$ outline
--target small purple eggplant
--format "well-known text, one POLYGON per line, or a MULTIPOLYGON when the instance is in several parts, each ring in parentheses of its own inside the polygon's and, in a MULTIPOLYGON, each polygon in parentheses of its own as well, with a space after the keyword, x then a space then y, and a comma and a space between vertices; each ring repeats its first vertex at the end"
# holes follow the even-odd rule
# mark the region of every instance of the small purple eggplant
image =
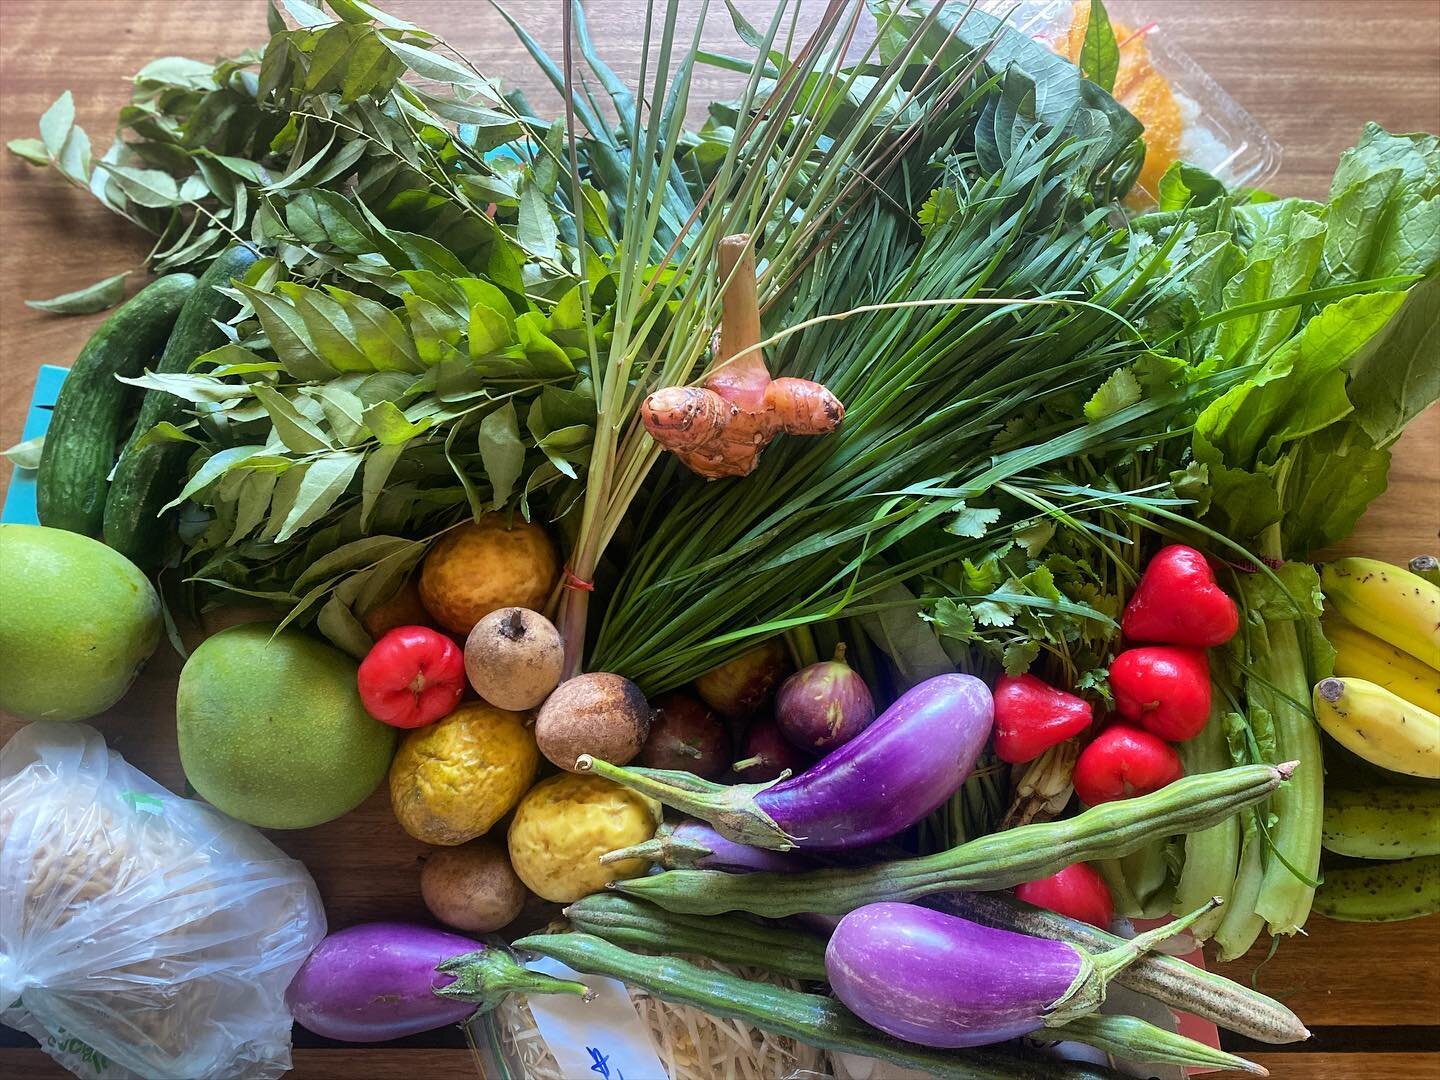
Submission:
POLYGON ((794 774, 804 771, 814 762, 814 755, 805 754, 785 737, 776 721, 767 717, 756 718, 749 726, 744 737, 740 759, 731 766, 736 775, 751 783, 774 782, 787 773, 794 774))
POLYGON ((299 1023, 317 1034, 342 1041, 362 1043, 384 1041, 460 1022, 478 1011, 487 1011, 511 992, 591 994, 585 984, 560 980, 526 969, 508 953, 455 934, 413 924, 376 921, 329 934, 308 957, 286 991, 286 1002, 299 1023))
POLYGON ((801 774, 770 784, 745 784, 726 787, 683 774, 623 768, 585 756, 578 759, 576 771, 592 771, 710 823, 725 836, 740 843, 782 851, 795 847, 824 851, 861 847, 891 837, 916 823, 949 798, 964 783, 991 732, 993 713, 990 691, 982 681, 969 675, 943 674, 924 681, 902 696, 862 733, 801 774))
POLYGON ((1007 1040, 1089 1014, 1102 1005, 1109 980, 1160 940, 1182 930, 1221 902, 1216 898, 1202 909, 1105 952, 1091 954, 1061 942, 995 929, 916 905, 882 902, 855 909, 840 920, 827 946, 825 960, 828 979, 836 995, 855 1014, 883 1032, 912 1043, 948 1048, 979 1046, 1007 1040))
POLYGON ((783 853, 741 844, 726 838, 709 825, 698 821, 687 820, 676 823, 666 822, 658 828, 653 838, 640 844, 610 852, 600 857, 602 864, 637 858, 645 859, 664 869, 706 869, 733 872, 791 872, 816 868, 817 863, 797 853, 783 853))
POLYGON ((782 685, 777 695, 775 707, 776 722, 787 741, 808 753, 827 753, 848 742, 867 728, 875 718, 875 705, 869 689, 861 676, 844 662, 845 647, 843 643, 837 647, 834 659, 810 665, 790 676, 782 685))

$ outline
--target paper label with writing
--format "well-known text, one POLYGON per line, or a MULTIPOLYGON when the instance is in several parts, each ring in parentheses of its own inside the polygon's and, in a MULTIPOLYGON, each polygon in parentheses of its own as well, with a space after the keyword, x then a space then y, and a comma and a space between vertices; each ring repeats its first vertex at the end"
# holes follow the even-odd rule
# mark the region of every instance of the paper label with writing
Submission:
POLYGON ((533 994, 526 998, 539 1031, 559 1065, 561 1075, 586 1080, 665 1080, 667 1074, 657 1054, 647 1026, 635 1010, 624 984, 608 977, 580 974, 549 957, 526 964, 529 968, 558 978, 583 982, 595 993, 589 1002, 576 996, 533 994))

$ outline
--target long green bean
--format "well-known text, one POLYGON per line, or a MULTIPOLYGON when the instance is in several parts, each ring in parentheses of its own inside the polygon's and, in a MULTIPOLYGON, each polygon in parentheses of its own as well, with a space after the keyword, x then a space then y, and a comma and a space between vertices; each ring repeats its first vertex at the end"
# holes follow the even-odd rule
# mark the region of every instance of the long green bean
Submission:
POLYGON ((952 849, 924 857, 883 862, 857 868, 833 868, 793 875, 769 873, 735 875, 714 871, 680 870, 614 883, 615 889, 650 900, 672 911, 709 915, 738 910, 775 918, 803 913, 840 914, 880 900, 905 901, 949 890, 998 890, 1053 873, 1073 863, 1120 856, 1158 838, 1207 828, 1274 792, 1294 770, 1294 763, 1279 766, 1249 765, 1200 776, 1185 777, 1150 795, 1098 805, 1068 819, 1029 825, 982 837, 952 849))
POLYGON ((733 964, 759 966, 800 980, 825 981, 824 940, 806 932, 735 916, 697 916, 674 913, 622 895, 597 893, 571 904, 563 913, 575 929, 629 948, 663 951, 668 954, 694 954, 733 964))

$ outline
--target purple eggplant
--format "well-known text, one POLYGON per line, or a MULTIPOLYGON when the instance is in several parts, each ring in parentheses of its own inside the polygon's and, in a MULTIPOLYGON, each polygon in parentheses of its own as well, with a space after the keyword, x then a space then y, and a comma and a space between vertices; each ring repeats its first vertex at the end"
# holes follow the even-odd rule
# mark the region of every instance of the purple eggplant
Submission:
POLYGON ((1183 929, 1220 902, 1218 898, 1200 910, 1107 951, 1090 955, 1068 944, 992 928, 916 905, 882 902, 857 909, 842 917, 826 948, 826 975, 836 995, 851 1011, 881 1031, 907 1041, 933 1047, 970 1047, 1008 1040, 1091 1013, 1103 1003, 1108 981, 1160 940, 1183 929))
POLYGON ((653 838, 640 844, 607 853, 599 858, 603 864, 637 858, 644 859, 663 869, 706 869, 740 873, 751 872, 790 872, 816 868, 816 863, 799 854, 783 853, 741 844, 727 838, 702 821, 665 822, 658 828, 653 838))
POLYGON ((928 679, 903 695, 862 733, 801 774, 770 784, 717 785, 689 775, 619 767, 586 756, 577 760, 577 771, 592 771, 710 823, 724 836, 741 843, 776 850, 798 847, 823 851, 865 846, 897 834, 929 814, 962 786, 990 734, 993 716, 991 694, 983 682, 969 675, 945 674, 928 679))
POLYGON ((787 773, 794 774, 804 771, 814 763, 815 755, 805 753, 788 741, 775 720, 764 717, 754 720, 749 726, 743 739, 741 758, 731 766, 735 774, 750 783, 774 782, 787 773))
POLYGON ((376 922, 343 929, 326 937, 303 964, 286 991, 286 1002, 299 1023, 316 1034, 347 1042, 384 1041, 459 1022, 495 1006, 508 993, 570 993, 584 996, 591 993, 583 983, 560 980, 523 968, 506 950, 487 946, 465 937, 419 925, 395 922, 376 922))

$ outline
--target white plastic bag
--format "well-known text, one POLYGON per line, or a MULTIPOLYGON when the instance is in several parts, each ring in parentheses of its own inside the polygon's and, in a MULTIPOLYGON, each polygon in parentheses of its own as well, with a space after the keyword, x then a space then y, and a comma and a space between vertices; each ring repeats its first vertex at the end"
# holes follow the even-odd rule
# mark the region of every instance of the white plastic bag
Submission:
POLYGON ((282 996, 295 971, 327 931, 320 901, 310 874, 251 827, 171 793, 109 751, 99 733, 83 724, 33 723, 14 736, 0 753, 0 1009, 0 1022, 32 1034, 59 1063, 84 1078, 276 1078, 289 1068, 292 1019, 282 996))

